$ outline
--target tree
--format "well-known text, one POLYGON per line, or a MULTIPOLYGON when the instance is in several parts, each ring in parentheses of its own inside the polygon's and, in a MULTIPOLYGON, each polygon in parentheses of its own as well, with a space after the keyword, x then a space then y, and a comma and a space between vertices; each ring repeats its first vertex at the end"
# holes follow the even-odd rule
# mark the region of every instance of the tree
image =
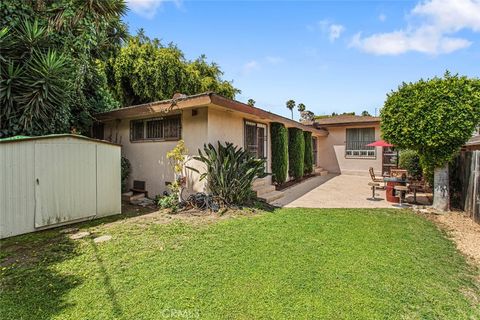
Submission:
POLYGON ((315 118, 315 114, 312 112, 308 110, 301 112, 301 120, 304 121, 313 121, 315 118))
POLYGON ((63 133, 75 130, 81 133, 89 130, 94 113, 118 106, 107 87, 105 75, 98 70, 98 65, 114 54, 126 32, 126 27, 120 19, 126 9, 125 2, 121 0, 106 0, 75 1, 69 0, 47 1, 28 1, 4 0, 0 3, 0 83, 0 136, 25 135, 37 135, 53 133, 63 133))
POLYGON ((387 99, 381 111, 381 126, 383 138, 401 149, 410 149, 418 151, 422 166, 434 171, 434 201, 433 205, 436 209, 444 211, 449 209, 449 189, 448 162, 452 160, 462 146, 471 136, 480 121, 480 80, 476 78, 461 77, 457 75, 452 75, 447 71, 443 78, 422 79, 414 83, 404 83, 396 90, 387 95, 387 99))
POLYGON ((305 145, 305 141, 302 129, 297 128, 293 127, 288 129, 288 141, 289 171, 289 175, 295 179, 299 179, 303 177, 304 173, 304 167, 305 145))
POLYGON ((286 102, 286 106, 291 112, 291 117, 293 121, 293 109, 294 109, 296 104, 294 100, 289 100, 286 102))
POLYGON ((273 182, 281 185, 286 181, 288 174, 288 163, 289 159, 288 154, 288 131, 286 127, 281 123, 274 122, 270 124, 271 148, 271 162, 272 178, 273 182))
POLYGON ((127 106, 172 98, 175 93, 194 94, 212 91, 228 98, 233 98, 241 91, 233 87, 231 82, 222 80, 223 73, 217 63, 208 63, 204 55, 193 61, 186 60, 182 51, 175 45, 171 43, 165 46, 157 39, 149 39, 141 29, 138 34, 129 38, 118 54, 105 65, 104 70, 108 76, 110 87, 123 106, 127 106))
POLYGON ((371 116, 371 115, 368 111, 364 110, 363 112, 362 110, 361 116, 371 116))
POLYGON ((302 103, 300 103, 297 105, 297 109, 300 113, 305 111, 306 110, 306 106, 302 103))
POLYGON ((252 99, 248 99, 247 104, 252 107, 254 107, 256 102, 256 101, 252 99))

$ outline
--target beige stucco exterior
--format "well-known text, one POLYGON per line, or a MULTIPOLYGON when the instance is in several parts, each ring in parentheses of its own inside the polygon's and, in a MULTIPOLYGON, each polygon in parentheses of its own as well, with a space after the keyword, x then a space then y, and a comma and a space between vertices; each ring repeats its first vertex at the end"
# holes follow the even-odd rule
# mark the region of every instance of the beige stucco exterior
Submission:
POLYGON ((380 124, 369 125, 356 124, 358 125, 351 125, 334 127, 334 126, 328 128, 328 136, 318 138, 318 166, 322 167, 330 172, 335 173, 359 175, 369 175, 368 171, 370 167, 373 167, 375 172, 380 175, 382 170, 382 147, 376 147, 376 153, 375 158, 349 158, 345 156, 346 134, 346 128, 375 128, 375 140, 380 140, 380 124))
MULTIPOLYGON (((201 163, 191 158, 198 154, 198 149, 202 149, 205 143, 229 142, 244 148, 244 125, 246 120, 266 125, 267 141, 267 170, 270 171, 271 155, 269 120, 218 107, 214 105, 200 107, 178 110, 167 115, 181 114, 182 128, 182 137, 189 152, 187 166, 194 167, 202 171, 201 163)), ((129 159, 132 170, 129 179, 129 187, 133 186, 133 180, 146 181, 146 188, 151 198, 168 190, 166 183, 173 181, 173 171, 165 154, 175 147, 178 141, 148 141, 134 142, 130 141, 130 121, 153 116, 114 120, 105 122, 104 133, 105 139, 122 145, 122 155, 129 159)), ((199 181, 199 174, 186 168, 187 184, 189 189, 197 192, 204 191, 204 181, 199 181)))

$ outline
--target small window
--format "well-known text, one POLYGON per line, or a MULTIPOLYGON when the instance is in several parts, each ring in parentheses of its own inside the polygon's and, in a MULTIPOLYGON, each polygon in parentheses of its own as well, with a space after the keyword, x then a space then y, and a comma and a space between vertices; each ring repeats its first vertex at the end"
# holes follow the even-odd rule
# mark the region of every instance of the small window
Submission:
POLYGON ((146 126, 147 133, 146 138, 149 139, 163 139, 164 135, 163 134, 163 121, 161 120, 150 120, 145 122, 147 127, 146 126))
POLYGON ((376 151, 375 147, 371 147, 365 146, 375 141, 375 128, 351 128, 346 130, 346 141, 345 156, 348 158, 376 158, 376 151))
POLYGON ((135 141, 139 140, 143 140, 144 136, 144 122, 142 121, 134 121, 133 123, 132 121, 131 136, 131 140, 135 141))
POLYGON ((181 116, 170 116, 168 117, 158 118, 137 120, 131 121, 131 141, 149 141, 176 140, 181 139, 181 116))

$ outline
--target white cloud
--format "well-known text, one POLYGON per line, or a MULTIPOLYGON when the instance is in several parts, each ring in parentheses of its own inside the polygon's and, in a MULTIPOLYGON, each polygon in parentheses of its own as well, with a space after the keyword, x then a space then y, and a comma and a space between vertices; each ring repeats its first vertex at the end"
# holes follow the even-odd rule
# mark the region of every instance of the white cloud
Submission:
POLYGON ((251 60, 244 64, 242 68, 242 74, 246 75, 259 68, 260 64, 255 60, 251 60))
POLYGON ((127 5, 129 9, 141 16, 148 19, 152 19, 156 14, 159 9, 163 3, 168 1, 173 2, 179 9, 181 6, 181 0, 127 0, 127 5))
POLYGON ((284 62, 285 60, 283 58, 276 56, 267 56, 265 59, 269 64, 276 65, 284 62))
POLYGON ((341 34, 345 31, 345 27, 343 25, 339 24, 335 24, 330 21, 326 19, 324 20, 318 21, 315 25, 311 25, 307 26, 308 31, 313 31, 320 30, 321 33, 326 35, 331 42, 333 42, 337 39, 340 38, 341 34))
POLYGON ((382 13, 382 14, 379 15, 378 19, 382 22, 386 21, 387 17, 386 15, 382 13))
POLYGON ((340 37, 342 33, 345 29, 345 27, 339 24, 331 24, 329 27, 329 39, 332 43, 333 42, 340 37))
POLYGON ((480 0, 425 0, 416 5, 411 11, 410 15, 411 21, 406 28, 386 33, 379 33, 364 37, 359 33, 354 36, 350 45, 359 49, 365 52, 380 55, 397 55, 412 51, 428 54, 445 54, 469 47, 473 42, 459 37, 452 36, 457 32, 463 29, 470 29, 475 32, 480 32, 480 0), (414 24, 414 18, 419 19, 414 24))

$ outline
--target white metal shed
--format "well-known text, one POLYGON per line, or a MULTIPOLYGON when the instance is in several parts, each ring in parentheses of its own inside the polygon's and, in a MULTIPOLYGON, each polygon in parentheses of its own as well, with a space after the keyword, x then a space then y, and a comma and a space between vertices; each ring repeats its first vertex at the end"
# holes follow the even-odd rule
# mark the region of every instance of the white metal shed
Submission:
POLYGON ((12 236, 85 220, 121 213, 121 146, 104 141, 92 139, 77 135, 64 134, 33 137, 21 137, 17 139, 0 140, 0 239, 12 236))

